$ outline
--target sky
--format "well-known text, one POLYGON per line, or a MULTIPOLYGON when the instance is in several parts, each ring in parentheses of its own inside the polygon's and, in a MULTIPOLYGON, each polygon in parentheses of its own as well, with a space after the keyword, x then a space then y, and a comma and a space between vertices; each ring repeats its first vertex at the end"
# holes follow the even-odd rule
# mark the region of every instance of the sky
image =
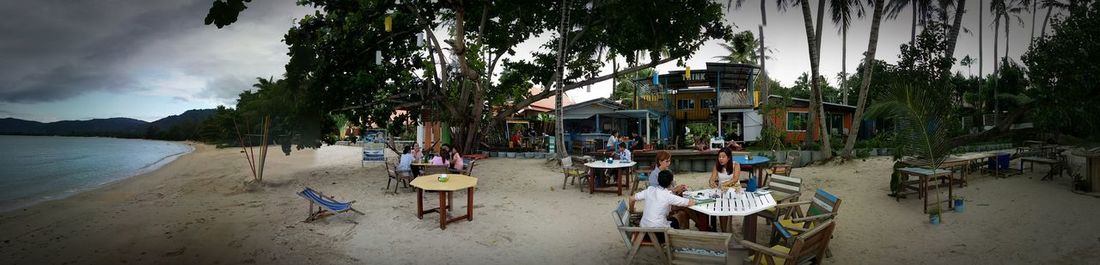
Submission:
MULTIPOLYGON (((42 0, 0 2, 0 62, 0 118, 9 117, 46 122, 100 118, 125 117, 151 121, 192 109, 213 108, 219 105, 233 106, 239 92, 250 89, 257 77, 280 77, 289 58, 282 37, 295 20, 313 12, 311 8, 295 6, 293 0, 252 2, 236 23, 222 29, 202 24, 211 0, 115 0, 93 1, 42 0)), ((788 8, 785 12, 771 4, 768 8, 768 24, 765 28, 765 46, 773 49, 766 67, 769 75, 784 85, 792 85, 798 76, 809 71, 809 59, 801 8, 788 8)), ((883 19, 876 58, 892 63, 897 61, 900 45, 909 41, 911 12, 904 12, 895 19, 883 19)), ((827 17, 823 32, 821 73, 833 83, 841 68, 841 36, 827 17)), ((847 70, 854 73, 868 44, 871 8, 867 8, 867 17, 855 21, 848 33, 847 70)), ((960 33, 955 57, 978 56, 978 1, 969 1, 963 25, 969 32, 960 33)), ((726 21, 736 25, 736 31, 750 30, 757 34, 760 21, 759 2, 747 0, 742 9, 731 8, 726 13, 726 21)), ((1022 13, 1022 24, 1012 23, 1009 56, 1015 61, 1026 51, 1032 28, 1031 13, 1022 13)), ((693 69, 704 69, 706 64, 727 53, 716 41, 711 41, 684 62, 693 69)), ((611 81, 568 92, 577 102, 611 95, 611 81)), ((985 73, 991 73, 993 32, 990 15, 985 11, 985 73)), ((545 40, 531 40, 517 47, 517 56, 522 58, 545 40)), ((683 68, 673 62, 656 67, 662 73, 683 68)), ((979 74, 977 65, 970 69, 957 65, 957 72, 979 74)), ((1045 10, 1040 10, 1035 26, 1037 32, 1045 10)), ((1001 25, 1001 53, 1005 42, 1001 25)), ((612 72, 609 65, 603 73, 612 72)))

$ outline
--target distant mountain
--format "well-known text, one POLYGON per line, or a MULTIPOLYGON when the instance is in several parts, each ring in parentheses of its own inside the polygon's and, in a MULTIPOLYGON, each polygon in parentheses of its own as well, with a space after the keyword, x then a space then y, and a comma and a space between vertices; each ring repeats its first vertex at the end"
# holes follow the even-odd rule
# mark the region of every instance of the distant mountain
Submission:
POLYGON ((200 110, 190 110, 178 115, 173 115, 150 123, 145 121, 128 118, 119 118, 97 119, 77 121, 61 121, 46 123, 10 118, 0 119, 0 134, 31 135, 56 135, 79 136, 109 136, 140 137, 146 132, 147 128, 155 127, 161 130, 166 130, 180 124, 189 122, 198 123, 204 121, 215 113, 215 109, 202 109, 200 110))
POLYGON ((216 109, 198 109, 194 110, 190 110, 178 115, 172 115, 147 124, 150 127, 154 127, 163 130, 169 129, 186 122, 195 123, 199 123, 204 121, 211 116, 216 113, 216 109))

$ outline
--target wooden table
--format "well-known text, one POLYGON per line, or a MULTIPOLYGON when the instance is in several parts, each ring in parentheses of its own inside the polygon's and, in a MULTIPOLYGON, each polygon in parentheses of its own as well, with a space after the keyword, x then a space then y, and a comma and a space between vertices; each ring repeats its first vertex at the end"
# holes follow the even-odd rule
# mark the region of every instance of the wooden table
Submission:
MULTIPOLYGON (((726 190, 721 197, 712 202, 697 204, 690 207, 691 209, 709 216, 721 217, 726 216, 741 216, 744 218, 743 223, 743 233, 744 239, 752 242, 756 242, 756 230, 758 213, 766 209, 774 207, 777 203, 771 195, 748 192, 737 193, 730 189, 721 189, 726 190)), ((719 189, 704 189, 706 190, 690 191, 684 192, 685 197, 695 198, 698 202, 698 198, 710 198, 715 194, 719 194, 719 189)))
MULTIPOLYGON (((951 177, 952 171, 940 169, 916 168, 899 168, 898 170, 906 178, 902 181, 904 189, 904 182, 906 182, 910 176, 915 176, 919 178, 918 198, 919 197, 923 198, 923 212, 927 213, 928 199, 928 183, 932 180, 939 178, 946 178, 948 181, 948 186, 949 192, 947 200, 949 209, 953 208, 953 196, 953 178, 951 177)), ((936 201, 937 204, 945 201, 936 201)))
POLYGON ((477 178, 458 174, 446 174, 448 178, 448 182, 441 182, 437 179, 444 174, 436 174, 417 177, 409 184, 418 188, 417 207, 417 215, 418 219, 423 219, 423 215, 427 213, 436 212, 440 213, 440 228, 445 229, 447 224, 464 219, 471 222, 473 218, 473 200, 474 188, 477 184, 477 178), (452 193, 463 189, 467 189, 467 211, 466 215, 455 217, 448 220, 447 213, 448 209, 451 208, 453 202, 452 193), (440 207, 427 210, 423 210, 423 192, 426 190, 439 192, 440 207))
POLYGON ((593 175, 589 178, 590 194, 598 191, 601 192, 615 192, 619 195, 622 196, 623 185, 628 185, 631 172, 631 170, 636 163, 637 162, 629 161, 613 160, 611 164, 601 160, 602 161, 589 162, 584 165, 593 169, 620 169, 616 177, 616 190, 597 190, 595 181, 594 170, 589 172, 593 175), (624 175, 626 179, 624 181, 624 175))
MULTIPOLYGON (((998 155, 994 153, 971 153, 954 156, 950 156, 944 159, 939 165, 938 169, 942 169, 954 171, 957 170, 959 173, 959 183, 960 187, 967 183, 967 177, 971 171, 971 165, 991 158, 995 158, 998 155)), ((930 167, 932 163, 926 159, 909 159, 900 161, 904 164, 910 167, 930 167)))

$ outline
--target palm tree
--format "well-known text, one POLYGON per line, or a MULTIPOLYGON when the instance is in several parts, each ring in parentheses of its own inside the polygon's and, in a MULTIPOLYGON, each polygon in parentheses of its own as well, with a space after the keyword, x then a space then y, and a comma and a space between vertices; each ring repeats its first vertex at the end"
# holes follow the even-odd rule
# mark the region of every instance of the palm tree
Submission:
POLYGON ((729 54, 725 56, 716 56, 714 57, 730 63, 751 64, 755 64, 758 59, 758 43, 753 36, 752 31, 742 31, 734 36, 730 43, 725 43, 719 44, 729 52, 729 54))
POLYGON ((1022 27, 1023 21, 1019 14, 1026 9, 1026 0, 993 0, 990 9, 994 16, 995 20, 995 30, 994 53, 995 56, 994 67, 995 72, 999 70, 999 66, 997 57, 998 53, 998 42, 999 34, 996 30, 1001 25, 999 20, 1004 20, 1004 31, 1006 35, 1005 52, 1002 58, 1007 59, 1010 45, 1010 23, 1012 18, 1015 18, 1022 27))
POLYGON ((877 49, 880 27, 884 6, 884 0, 876 0, 871 4, 874 8, 868 47, 864 58, 863 67, 864 71, 855 114, 854 114, 852 127, 846 140, 845 147, 843 153, 846 157, 852 157, 852 151, 854 147, 866 105, 867 97, 869 93, 869 86, 872 79, 872 75, 873 71, 872 66, 877 49))
POLYGON ((847 36, 848 30, 851 24, 852 16, 853 11, 861 19, 864 15, 863 3, 859 0, 830 0, 830 11, 833 24, 838 26, 838 32, 842 37, 842 68, 840 82, 840 86, 842 89, 842 103, 847 104, 848 95, 847 94, 846 81, 847 77, 846 66, 847 36))
POLYGON ((960 65, 967 66, 968 68, 968 76, 972 76, 972 68, 974 61, 974 59, 969 55, 965 55, 960 61, 960 65))
POLYGON ((932 4, 932 0, 890 0, 886 7, 887 18, 892 19, 896 19, 899 14, 906 8, 911 6, 912 16, 911 35, 911 39, 910 43, 915 43, 916 27, 918 24, 918 20, 922 25, 929 14, 932 4))

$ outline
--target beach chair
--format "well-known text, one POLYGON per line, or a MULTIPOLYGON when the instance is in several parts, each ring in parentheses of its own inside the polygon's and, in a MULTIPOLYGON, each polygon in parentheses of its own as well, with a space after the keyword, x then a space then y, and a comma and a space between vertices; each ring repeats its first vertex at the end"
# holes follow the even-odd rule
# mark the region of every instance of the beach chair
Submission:
MULTIPOLYGON (((773 223, 774 228, 772 239, 773 243, 781 241, 785 241, 789 245, 794 242, 793 237, 812 229, 827 221, 833 220, 837 213, 842 200, 837 197, 821 189, 817 189, 812 200, 780 204, 776 206, 777 212, 777 221, 773 223), (801 205, 810 204, 805 212, 800 211, 801 205)), ((826 255, 832 256, 827 250, 826 255)))
POLYGON ((750 264, 822 264, 825 258, 829 242, 835 229, 835 222, 831 220, 822 223, 813 229, 797 236, 792 236, 792 243, 788 245, 775 245, 768 247, 746 240, 741 240, 740 243, 755 253, 749 256, 750 264))
POLYGON ((733 238, 731 233, 707 232, 675 229, 668 229, 665 234, 666 239, 667 259, 668 264, 726 264, 727 260, 730 241, 733 238))
POLYGON ((333 215, 350 211, 362 215, 366 215, 350 206, 356 201, 344 202, 337 201, 331 196, 326 197, 321 193, 310 188, 306 187, 305 189, 297 194, 309 201, 308 218, 302 222, 310 222, 324 218, 333 215), (313 210, 315 204, 319 206, 316 212, 313 210))
POLYGON ((615 223, 624 243, 628 247, 627 260, 628 264, 632 264, 634 258, 641 247, 645 245, 652 246, 656 249, 662 260, 666 259, 663 247, 656 241, 658 234, 666 232, 667 228, 645 228, 633 226, 640 217, 632 214, 628 212, 627 206, 624 200, 620 200, 616 208, 612 213, 615 223))
POLYGON ((587 177, 586 170, 583 165, 574 165, 572 158, 568 156, 560 160, 563 174, 564 176, 562 189, 564 190, 566 186, 566 183, 570 183, 570 179, 572 178, 572 181, 570 185, 574 185, 577 181, 578 177, 579 178, 583 179, 587 177))
MULTIPOLYGON (((787 202, 797 201, 801 195, 801 185, 802 183, 800 178, 780 175, 772 175, 767 187, 771 192, 770 194, 777 203, 780 204, 787 202)), ((776 220, 779 215, 786 214, 777 212, 777 208, 774 207, 758 213, 762 217, 766 219, 770 223, 776 220)), ((783 210, 791 210, 787 208, 783 210)))

